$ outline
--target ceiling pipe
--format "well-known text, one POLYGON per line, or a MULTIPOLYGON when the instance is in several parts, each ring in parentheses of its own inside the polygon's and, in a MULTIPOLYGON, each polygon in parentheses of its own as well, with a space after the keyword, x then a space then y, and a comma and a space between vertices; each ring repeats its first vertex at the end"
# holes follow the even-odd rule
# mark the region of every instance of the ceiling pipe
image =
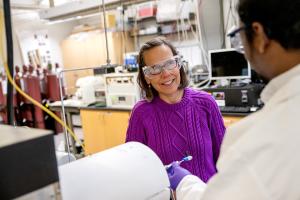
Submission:
POLYGON ((26 10, 37 10, 46 9, 49 7, 45 6, 38 5, 32 4, 11 4, 11 9, 26 10))

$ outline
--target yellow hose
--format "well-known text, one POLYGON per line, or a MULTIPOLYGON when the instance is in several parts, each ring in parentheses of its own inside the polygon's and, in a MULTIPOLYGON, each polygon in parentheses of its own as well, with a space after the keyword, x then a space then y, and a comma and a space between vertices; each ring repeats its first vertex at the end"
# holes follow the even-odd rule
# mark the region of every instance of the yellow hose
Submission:
POLYGON ((1 43, 0 45, 1 57, 4 67, 7 77, 9 81, 13 86, 20 94, 31 102, 35 105, 40 108, 48 114, 60 124, 69 132, 76 142, 78 142, 81 146, 84 151, 85 151, 85 147, 75 134, 60 118, 56 116, 56 114, 51 111, 34 99, 24 92, 22 90, 15 82, 11 76, 4 54, 3 45, 3 41, 4 37, 3 33, 4 31, 3 12, 1 9, 0 14, 0 27, 0 37, 1 43))

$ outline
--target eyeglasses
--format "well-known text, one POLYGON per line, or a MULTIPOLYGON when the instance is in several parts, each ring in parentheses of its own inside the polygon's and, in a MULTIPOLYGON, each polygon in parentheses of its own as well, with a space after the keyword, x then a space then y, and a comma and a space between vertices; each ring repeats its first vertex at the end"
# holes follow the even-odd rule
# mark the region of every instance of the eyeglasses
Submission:
POLYGON ((180 69, 181 67, 181 63, 180 65, 181 59, 182 58, 178 55, 168 59, 160 62, 160 63, 150 66, 144 66, 143 68, 143 72, 146 77, 150 79, 151 79, 161 74, 163 70, 172 70, 176 68, 180 69))
POLYGON ((228 31, 230 32, 226 35, 230 37, 230 41, 233 48, 235 48, 237 52, 244 54, 244 47, 241 40, 240 31, 244 30, 248 27, 244 26, 238 28, 235 26, 234 26, 228 31))

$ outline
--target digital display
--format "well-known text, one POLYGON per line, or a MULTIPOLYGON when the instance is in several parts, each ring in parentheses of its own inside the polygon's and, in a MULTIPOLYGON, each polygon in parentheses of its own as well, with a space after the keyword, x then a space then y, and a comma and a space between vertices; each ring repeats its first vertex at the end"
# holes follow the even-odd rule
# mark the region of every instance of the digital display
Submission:
POLYGON ((229 79, 250 78, 250 68, 247 61, 244 57, 244 55, 233 50, 224 49, 224 50, 209 51, 211 52, 209 53, 210 59, 210 73, 211 79, 221 79, 219 78, 229 79))

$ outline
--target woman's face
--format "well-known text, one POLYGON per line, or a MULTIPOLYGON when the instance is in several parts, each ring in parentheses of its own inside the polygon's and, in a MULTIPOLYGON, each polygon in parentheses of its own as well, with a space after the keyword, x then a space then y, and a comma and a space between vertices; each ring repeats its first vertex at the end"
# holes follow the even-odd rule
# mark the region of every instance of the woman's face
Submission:
MULTIPOLYGON (((168 69, 163 69, 161 73, 154 76, 151 76, 151 78, 146 78, 147 83, 154 87, 159 94, 159 95, 162 99, 167 98, 174 95, 178 92, 178 88, 180 84, 180 72, 178 67, 174 67, 176 68, 170 70, 168 69)), ((174 56, 171 50, 168 46, 164 45, 160 45, 144 52, 143 55, 144 61, 147 67, 148 66, 153 66, 157 64, 163 64, 168 61, 166 60, 170 59, 174 56)))

